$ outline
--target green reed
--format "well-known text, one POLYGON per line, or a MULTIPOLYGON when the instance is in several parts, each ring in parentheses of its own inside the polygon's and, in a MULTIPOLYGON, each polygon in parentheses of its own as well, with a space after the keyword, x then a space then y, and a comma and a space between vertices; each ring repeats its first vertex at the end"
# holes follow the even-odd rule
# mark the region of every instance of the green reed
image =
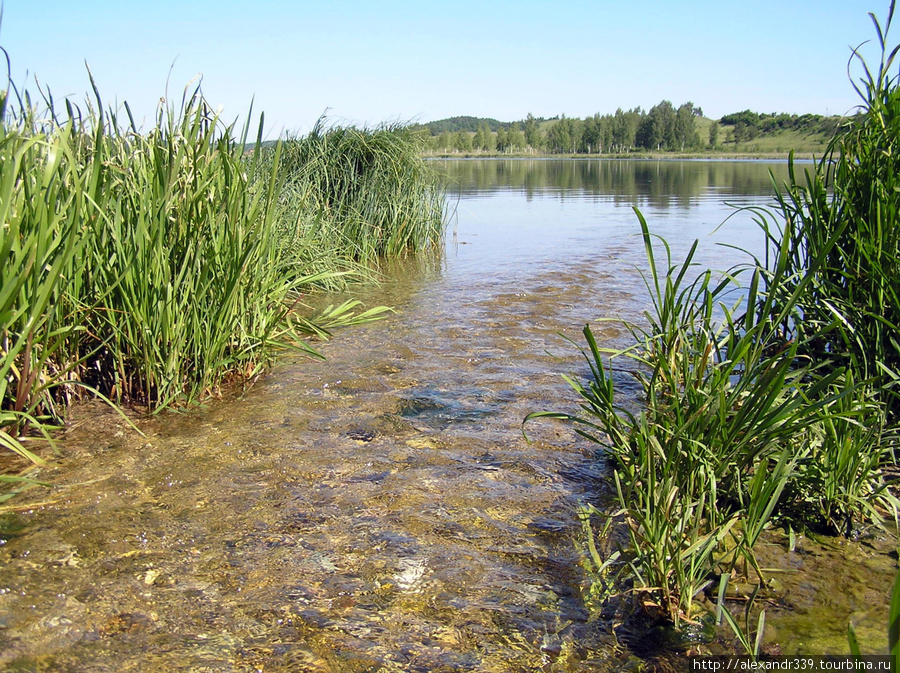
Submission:
POLYGON ((808 513, 835 532, 849 534, 855 521, 877 519, 884 506, 891 510, 896 504, 878 470, 893 454, 898 440, 900 360, 900 292, 897 287, 900 265, 900 75, 890 75, 899 47, 889 49, 887 39, 896 6, 892 1, 884 27, 870 13, 882 54, 874 71, 855 50, 850 63, 862 69, 862 78, 853 84, 861 99, 860 111, 830 143, 826 155, 799 181, 791 159, 791 183, 776 191, 781 225, 763 224, 770 250, 765 268, 784 267, 788 273, 780 283, 768 278, 770 303, 758 306, 756 311, 779 323, 785 338, 801 343, 799 354, 831 371, 844 369, 848 395, 833 404, 837 417, 816 427, 812 439, 813 457, 805 471, 805 492, 798 494, 810 508, 808 513))
MULTIPOLYGON (((149 132, 136 128, 127 105, 119 112, 104 109, 97 87, 82 109, 68 102, 62 112, 47 93, 40 109, 24 94, 14 107, 4 93, 0 118, 0 263, 4 264, 0 294, 0 444, 32 462, 41 460, 26 447, 29 430, 46 431, 61 418, 66 402, 83 391, 157 410, 195 401, 215 391, 227 378, 251 379, 266 366, 278 348, 293 346, 308 355, 318 355, 303 337, 328 335, 328 328, 378 318, 386 309, 363 311, 352 301, 311 316, 301 297, 313 288, 334 286, 349 274, 362 279, 359 253, 347 244, 348 233, 337 228, 299 237, 297 227, 307 213, 319 213, 321 203, 307 187, 323 164, 286 167, 281 141, 270 152, 261 151, 262 120, 251 152, 248 129, 225 124, 204 100, 199 88, 187 89, 179 105, 163 103, 149 132)), ((346 142, 333 150, 329 160, 338 166, 343 151, 367 185, 355 206, 360 221, 380 210, 408 214, 373 222, 383 242, 369 245, 378 256, 426 246, 407 237, 416 198, 433 232, 443 232, 443 203, 441 193, 420 190, 421 180, 409 166, 389 183, 366 178, 366 170, 387 173, 405 142, 399 132, 368 148, 367 165, 346 142)), ((355 134, 363 145, 368 134, 355 134)))
POLYGON ((636 344, 623 350, 600 348, 589 325, 584 330, 591 376, 586 382, 567 378, 581 399, 582 413, 536 412, 526 418, 556 417, 575 422, 577 433, 604 447, 618 503, 610 515, 624 522, 629 542, 618 565, 636 589, 654 594, 657 605, 675 623, 696 617, 695 599, 722 573, 737 571, 765 580, 752 550, 775 515, 813 525, 831 524, 841 533, 854 521, 879 521, 883 512, 900 504, 887 490, 879 470, 887 450, 877 423, 884 408, 870 398, 869 386, 856 383, 851 372, 801 355, 808 344, 802 339, 786 340, 781 326, 798 302, 810 281, 797 281, 789 305, 775 310, 776 293, 765 291, 763 279, 778 285, 787 275, 785 267, 735 269, 718 279, 710 270, 696 275, 692 263, 696 243, 682 263, 673 264, 666 247, 666 265, 659 273, 652 234, 638 211, 650 269, 647 285, 654 305, 642 325, 627 325, 636 344), (644 407, 635 414, 617 398, 612 367, 623 358, 633 363, 625 368, 642 386, 644 407), (738 301, 729 301, 742 274, 750 277, 738 301))
POLYGON ((658 272, 653 238, 642 215, 638 212, 650 269, 647 285, 654 304, 643 325, 627 325, 637 345, 620 351, 600 348, 589 325, 584 329, 591 377, 586 383, 568 379, 581 398, 583 415, 540 411, 525 418, 554 417, 576 422, 579 434, 603 446, 610 465, 620 513, 625 519, 630 542, 628 570, 639 586, 657 593, 660 607, 675 623, 694 616, 694 600, 725 562, 730 569, 742 558, 758 570, 751 550, 771 518, 787 486, 811 456, 811 447, 802 438, 817 424, 833 416, 830 406, 844 394, 836 388, 842 372, 819 373, 817 365, 798 359, 799 343, 784 343, 777 321, 755 321, 754 313, 741 310, 769 300, 760 292, 761 270, 751 270, 747 292, 736 302, 728 302, 741 269, 718 279, 708 270, 692 278, 696 243, 682 263, 673 265, 666 243, 666 266, 658 272), (631 360, 630 370, 643 389, 645 406, 637 415, 618 401, 608 358, 631 360))
MULTIPOLYGON (((78 327, 60 319, 61 286, 82 245, 83 214, 88 205, 81 177, 75 169, 75 149, 70 141, 70 129, 57 128, 48 133, 41 133, 33 119, 27 118, 16 124, 0 124, 0 212, 4 226, 0 227, 0 263, 2 267, 0 297, 0 445, 34 462, 40 461, 20 440, 30 426, 40 428, 56 415, 52 386, 70 373, 71 365, 65 354, 67 341, 78 327)), ((4 93, 1 107, 4 115, 8 100, 4 93)))
POLYGON ((791 184, 778 194, 784 224, 768 232, 770 241, 786 240, 786 246, 774 246, 798 278, 810 271, 815 275, 799 306, 804 320, 784 326, 787 332, 811 331, 838 318, 838 328, 808 345, 808 356, 849 363, 861 379, 875 377, 894 421, 900 418, 900 391, 896 386, 900 373, 900 294, 896 278, 900 277, 900 167, 900 89, 897 75, 891 73, 899 47, 889 51, 887 37, 895 11, 892 1, 884 28, 871 13, 882 55, 874 70, 855 51, 850 64, 862 69, 862 77, 853 84, 861 99, 861 114, 848 121, 842 132, 834 138, 814 171, 802 181, 792 175, 791 184), (822 258, 824 262, 811 271, 810 260, 822 258))
MULTIPOLYGON (((696 243, 682 263, 673 263, 665 240, 666 261, 659 269, 650 228, 637 211, 648 260, 647 286, 653 304, 642 325, 627 325, 635 345, 619 350, 601 348, 588 325, 584 331, 590 375, 587 381, 567 379, 581 399, 581 413, 535 412, 525 420, 548 417, 574 421, 579 434, 605 448, 617 501, 607 516, 626 525, 628 544, 618 552, 619 584, 651 598, 674 624, 697 615, 695 599, 725 573, 740 572, 761 583, 765 580, 752 550, 773 518, 846 535, 860 524, 879 523, 891 512, 896 520, 900 502, 887 487, 880 470, 896 446, 896 385, 899 348, 896 280, 900 271, 900 231, 897 226, 900 111, 898 80, 886 74, 898 50, 887 53, 886 32, 874 21, 884 55, 875 75, 865 67, 863 116, 832 142, 832 152, 800 186, 791 165, 791 184, 776 192, 777 216, 761 208, 754 213, 768 243, 766 258, 719 275, 692 267, 696 243), (611 367, 624 359, 632 364, 625 368, 641 384, 644 406, 635 414, 617 398, 611 367)), ((591 555, 595 576, 610 574, 610 561, 591 555)))
POLYGON ((286 140, 282 159, 287 183, 282 197, 300 206, 290 209, 294 216, 289 223, 289 235, 301 240, 327 240, 342 249, 342 256, 367 265, 379 258, 439 248, 445 227, 444 195, 435 174, 421 157, 421 138, 402 127, 386 125, 373 129, 334 126, 326 127, 322 118, 306 137, 286 140))

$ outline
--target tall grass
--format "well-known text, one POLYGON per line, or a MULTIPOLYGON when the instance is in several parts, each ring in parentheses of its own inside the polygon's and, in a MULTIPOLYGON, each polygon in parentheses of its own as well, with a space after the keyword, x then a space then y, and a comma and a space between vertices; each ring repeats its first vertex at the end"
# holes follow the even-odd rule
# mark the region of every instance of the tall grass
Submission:
MULTIPOLYGON (((876 68, 872 71, 856 50, 850 62, 862 69, 862 77, 854 85, 862 100, 862 114, 847 122, 843 133, 835 136, 813 174, 801 182, 792 176, 792 184, 778 197, 784 225, 767 232, 777 258, 798 278, 813 277, 797 308, 803 319, 784 325, 787 334, 819 330, 822 325, 838 320, 838 328, 807 344, 809 357, 849 363, 861 378, 876 377, 889 402, 889 412, 895 421, 900 417, 900 399, 896 385, 900 373, 900 293, 896 279, 900 278, 900 171, 900 89, 897 75, 890 74, 898 49, 888 50, 887 37, 895 9, 892 2, 884 29, 871 13, 882 55, 876 68), (814 267, 811 262, 818 259, 823 261, 814 267)), ((789 283, 778 292, 791 292, 789 283)))
MULTIPOLYGON (((0 214, 4 223, 0 230, 0 263, 2 267, 0 301, 0 445, 34 462, 40 461, 20 440, 30 426, 41 427, 57 414, 51 387, 60 379, 66 377, 72 365, 66 355, 66 344, 78 327, 61 319, 62 286, 75 258, 83 246, 81 234, 85 210, 90 207, 81 177, 75 168, 76 158, 70 131, 63 127, 42 134, 32 119, 24 118, 16 124, 0 123, 0 214)), ((8 100, 4 92, 0 108, 5 117, 8 100)))
POLYGON ((80 378, 123 399, 162 408, 178 401, 191 401, 210 391, 231 373, 251 375, 267 358, 288 306, 288 294, 304 282, 303 276, 281 264, 272 237, 274 214, 271 195, 278 189, 278 172, 271 171, 268 184, 249 185, 239 146, 231 140, 234 129, 221 123, 196 90, 187 94, 178 111, 162 106, 154 129, 144 135, 132 127, 121 130, 114 116, 94 118, 89 169, 85 178, 96 190, 84 251, 76 260, 67 299, 85 327, 72 351, 85 357, 79 369, 80 378))
POLYGON ((888 496, 884 482, 875 478, 881 465, 897 445, 900 408, 900 290, 897 283, 900 272, 900 75, 891 73, 900 46, 889 48, 888 37, 896 4, 891 2, 884 26, 870 13, 881 52, 876 69, 871 69, 856 48, 847 69, 859 68, 862 76, 852 84, 861 98, 860 113, 848 120, 812 173, 798 180, 791 160, 791 183, 776 192, 781 226, 763 226, 770 247, 766 268, 785 268, 785 279, 767 278, 770 302, 756 307, 757 314, 779 322, 785 338, 801 343, 800 356, 822 364, 824 371, 847 370, 846 379, 854 392, 834 405, 840 408, 839 419, 817 427, 818 464, 811 464, 805 476, 816 484, 807 494, 813 511, 834 530, 849 535, 855 518, 878 518, 872 503, 883 503, 888 496))
POLYGON ((314 316, 305 315, 301 293, 341 281, 374 257, 435 245, 443 229, 443 200, 421 165, 400 166, 410 156, 402 133, 344 132, 353 142, 329 143, 328 164, 294 157, 301 147, 315 147, 315 139, 278 143, 268 154, 260 149, 261 121, 253 151, 248 151, 249 128, 225 124, 204 100, 200 88, 187 89, 179 105, 163 103, 150 131, 138 129, 126 104, 120 112, 105 109, 95 85, 93 98, 80 108, 67 101, 62 112, 47 93, 40 108, 26 95, 4 95, 0 114, 0 264, 4 264, 0 289, 0 444, 30 461, 40 460, 23 441, 30 429, 47 429, 61 418, 66 402, 81 389, 155 410, 193 402, 215 391, 227 378, 250 378, 265 367, 279 346, 292 345, 309 355, 318 355, 303 337, 327 334, 328 327, 376 318, 382 309, 360 313, 351 301, 314 316), (356 186, 334 187, 327 205, 313 187, 320 171, 330 170, 324 183, 336 180, 343 162, 352 168, 356 186), (340 207, 343 218, 326 217, 328 210, 340 207), (358 233, 366 224, 373 230, 364 236, 358 233))
POLYGON ((327 127, 325 119, 320 119, 307 137, 287 139, 281 160, 285 171, 285 188, 282 195, 292 206, 296 228, 291 234, 302 240, 310 236, 317 240, 327 240, 340 247, 342 256, 369 265, 379 258, 436 249, 441 245, 444 228, 444 195, 436 177, 421 157, 422 146, 419 136, 399 126, 385 125, 372 130, 337 126, 327 127))
POLYGON ((885 30, 873 17, 882 51, 882 62, 874 75, 864 66, 862 115, 831 144, 832 151, 800 185, 791 166, 791 184, 777 194, 778 215, 758 209, 757 219, 770 247, 766 258, 719 275, 693 268, 694 247, 682 263, 673 264, 670 255, 660 270, 648 224, 637 212, 650 269, 646 282, 653 304, 642 325, 627 325, 636 343, 623 351, 601 348, 588 325, 584 329, 589 380, 567 379, 581 399, 581 413, 535 412, 524 420, 551 417, 574 421, 580 435, 604 447, 618 501, 607 516, 624 522, 629 542, 615 561, 593 558, 598 576, 618 564, 620 587, 642 593, 674 624, 697 618, 696 598, 723 576, 738 571, 761 583, 765 580, 752 550, 773 518, 843 534, 897 512, 900 502, 887 487, 880 470, 897 443, 895 386, 900 355, 896 280, 900 271, 897 182, 900 97, 897 78, 886 74, 898 50, 888 51, 885 38, 895 9, 892 2, 885 30), (617 399, 611 367, 625 357, 642 388, 645 406, 635 414, 617 399))
MULTIPOLYGON (((12 183, 4 196, 10 239, 30 231, 50 252, 58 252, 56 267, 42 260, 30 267, 13 258, 6 280, 32 278, 18 294, 19 305, 33 318, 25 327, 4 320, 4 331, 25 342, 17 379, 17 399, 12 410, 30 405, 55 415, 55 401, 33 382, 58 380, 61 372, 121 401, 142 403, 154 409, 197 399, 232 374, 250 375, 267 359, 289 306, 289 294, 309 279, 282 263, 273 243, 272 194, 277 193, 279 174, 273 169, 268 184, 249 185, 240 145, 232 140, 234 128, 222 124, 196 89, 186 92, 179 109, 161 105, 154 129, 143 134, 132 124, 122 126, 113 111, 103 111, 100 95, 84 112, 68 105, 64 122, 51 106, 40 115, 27 101, 2 121, 6 134, 33 149, 30 154, 17 153, 11 142, 11 168, 21 170, 21 180, 4 170, 12 183), (39 365, 25 361, 37 352, 42 359, 39 365)), ((8 367, 15 367, 15 360, 7 356, 8 367)))
POLYGON ((525 418, 554 417, 576 422, 579 434, 603 446, 610 466, 620 514, 626 525, 631 548, 626 569, 641 589, 652 588, 661 609, 674 623, 695 617, 694 600, 712 582, 716 573, 734 568, 740 559, 760 573, 752 549, 781 502, 787 485, 797 483, 808 467, 823 458, 812 440, 820 426, 845 420, 840 403, 849 393, 842 369, 822 373, 820 365, 799 357, 800 342, 784 342, 778 320, 758 320, 745 308, 772 300, 761 292, 762 270, 751 269, 747 291, 736 304, 725 304, 740 269, 717 281, 710 270, 693 279, 692 261, 696 243, 682 264, 673 264, 669 254, 662 271, 658 271, 653 238, 642 215, 638 214, 650 268, 647 284, 654 304, 643 325, 627 325, 637 345, 620 351, 600 348, 589 325, 583 332, 589 348, 585 354, 592 374, 588 381, 568 380, 581 398, 583 415, 540 411, 525 418), (636 366, 631 368, 642 388, 645 407, 635 415, 617 398, 612 374, 605 358, 629 358, 636 366))

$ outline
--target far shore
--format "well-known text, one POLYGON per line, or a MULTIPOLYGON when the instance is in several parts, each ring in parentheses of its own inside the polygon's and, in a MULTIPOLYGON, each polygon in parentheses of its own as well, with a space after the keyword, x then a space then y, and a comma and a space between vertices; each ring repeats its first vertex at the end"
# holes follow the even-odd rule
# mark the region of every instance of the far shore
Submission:
MULTIPOLYGON (((631 160, 769 160, 788 160, 789 152, 700 152, 696 153, 658 152, 583 154, 512 153, 470 152, 425 152, 421 155, 428 159, 608 159, 631 160)), ((823 154, 809 151, 798 152, 794 153, 794 160, 818 160, 823 154)))

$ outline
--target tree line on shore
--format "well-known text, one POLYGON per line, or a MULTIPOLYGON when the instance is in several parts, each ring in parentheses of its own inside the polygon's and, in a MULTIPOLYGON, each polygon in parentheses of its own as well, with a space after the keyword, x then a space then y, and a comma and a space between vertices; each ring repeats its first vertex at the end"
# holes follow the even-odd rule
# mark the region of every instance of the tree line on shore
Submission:
POLYGON ((612 114, 596 114, 583 118, 560 116, 549 119, 534 117, 530 112, 523 121, 501 122, 495 119, 461 116, 412 126, 424 137, 428 150, 435 153, 560 154, 621 154, 637 152, 691 152, 734 149, 740 144, 779 134, 796 133, 818 137, 824 145, 839 127, 842 118, 811 114, 759 113, 747 110, 726 115, 718 120, 704 118, 702 109, 689 101, 676 107, 666 99, 646 111, 638 107, 628 110, 618 109, 612 114))

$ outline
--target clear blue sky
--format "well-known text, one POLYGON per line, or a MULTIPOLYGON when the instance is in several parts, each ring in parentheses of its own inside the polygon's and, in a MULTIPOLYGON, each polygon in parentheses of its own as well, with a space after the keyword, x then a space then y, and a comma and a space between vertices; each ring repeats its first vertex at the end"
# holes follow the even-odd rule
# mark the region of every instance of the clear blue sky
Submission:
POLYGON ((763 112, 842 114, 859 102, 845 74, 851 46, 876 37, 868 12, 886 19, 889 1, 835 0, 637 0, 470 2, 320 0, 316 2, 276 0, 235 1, 5 0, 0 39, 11 60, 13 81, 34 90, 35 75, 59 99, 70 95, 79 102, 90 87, 84 64, 88 62, 107 104, 128 101, 139 118, 150 118, 161 96, 179 99, 187 83, 200 74, 205 95, 228 119, 245 118, 252 98, 255 112, 265 111, 268 137, 287 131, 305 132, 328 107, 333 121, 367 124, 401 120, 430 121, 457 115, 487 116, 507 121, 534 116, 584 116, 640 106, 646 110, 665 98, 677 105, 690 100, 712 118, 748 108, 763 112))

